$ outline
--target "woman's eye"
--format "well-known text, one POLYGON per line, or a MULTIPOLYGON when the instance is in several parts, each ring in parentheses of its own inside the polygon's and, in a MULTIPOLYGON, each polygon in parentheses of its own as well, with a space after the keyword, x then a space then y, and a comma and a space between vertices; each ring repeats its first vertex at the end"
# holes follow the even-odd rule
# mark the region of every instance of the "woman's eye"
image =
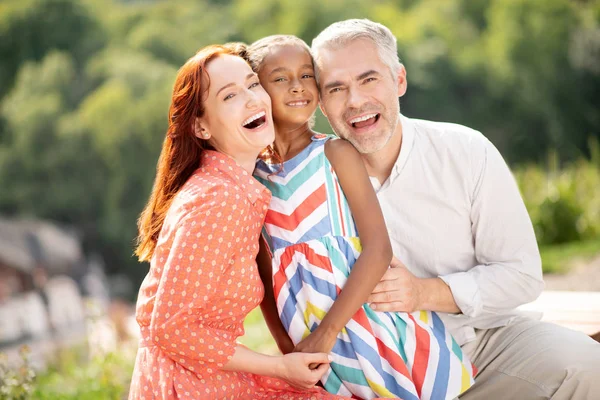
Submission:
POLYGON ((256 82, 252 83, 249 87, 249 89, 252 89, 260 85, 260 83, 259 82, 256 82))
POLYGON ((229 94, 226 96, 225 96, 224 100, 226 101, 234 97, 236 95, 232 93, 230 94, 229 94))

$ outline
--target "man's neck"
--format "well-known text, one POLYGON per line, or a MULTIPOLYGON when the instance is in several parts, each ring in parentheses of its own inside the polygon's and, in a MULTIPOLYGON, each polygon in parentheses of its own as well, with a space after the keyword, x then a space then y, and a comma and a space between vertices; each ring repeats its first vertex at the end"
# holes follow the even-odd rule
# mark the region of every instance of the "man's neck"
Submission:
POLYGON ((374 153, 362 155, 369 176, 376 178, 381 185, 388 179, 399 156, 401 150, 403 139, 403 134, 401 121, 399 117, 396 129, 389 142, 380 150, 374 153))

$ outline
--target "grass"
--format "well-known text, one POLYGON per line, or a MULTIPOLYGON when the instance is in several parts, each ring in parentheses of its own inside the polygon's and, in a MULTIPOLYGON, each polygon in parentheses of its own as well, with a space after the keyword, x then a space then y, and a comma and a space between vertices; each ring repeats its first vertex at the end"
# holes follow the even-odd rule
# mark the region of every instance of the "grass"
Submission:
POLYGON ((250 312, 244 321, 245 335, 239 339, 240 342, 251 349, 258 352, 265 354, 275 355, 280 353, 270 332, 267 327, 259 307, 250 312))
POLYGON ((576 263, 589 261, 594 257, 600 254, 600 237, 592 239, 576 242, 554 245, 548 245, 540 247, 543 269, 544 273, 552 273, 563 274, 569 271, 576 263))

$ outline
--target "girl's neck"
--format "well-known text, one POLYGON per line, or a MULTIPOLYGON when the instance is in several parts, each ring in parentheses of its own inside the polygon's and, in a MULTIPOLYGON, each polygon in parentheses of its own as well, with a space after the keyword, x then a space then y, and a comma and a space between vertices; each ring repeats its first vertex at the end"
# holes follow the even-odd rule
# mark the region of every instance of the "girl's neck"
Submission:
POLYGON ((284 162, 294 157, 310 144, 312 136, 316 133, 309 127, 308 121, 300 126, 292 127, 284 127, 278 124, 275 125, 276 133, 274 144, 274 149, 284 162))

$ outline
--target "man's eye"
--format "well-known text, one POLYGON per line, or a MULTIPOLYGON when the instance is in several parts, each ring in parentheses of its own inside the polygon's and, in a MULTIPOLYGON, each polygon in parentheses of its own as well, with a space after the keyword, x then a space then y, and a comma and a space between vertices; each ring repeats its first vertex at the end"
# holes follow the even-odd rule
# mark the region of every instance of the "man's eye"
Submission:
POLYGON ((304 79, 309 79, 314 77, 314 76, 309 74, 305 74, 301 77, 304 79))
POLYGON ((329 93, 335 93, 341 91, 341 88, 335 88, 331 89, 329 93))
POLYGON ((285 81, 285 78, 281 77, 277 78, 273 81, 276 82, 281 82, 285 81))
POLYGON ((377 78, 371 77, 367 78, 366 78, 364 82, 367 83, 377 80, 375 79, 377 78))

